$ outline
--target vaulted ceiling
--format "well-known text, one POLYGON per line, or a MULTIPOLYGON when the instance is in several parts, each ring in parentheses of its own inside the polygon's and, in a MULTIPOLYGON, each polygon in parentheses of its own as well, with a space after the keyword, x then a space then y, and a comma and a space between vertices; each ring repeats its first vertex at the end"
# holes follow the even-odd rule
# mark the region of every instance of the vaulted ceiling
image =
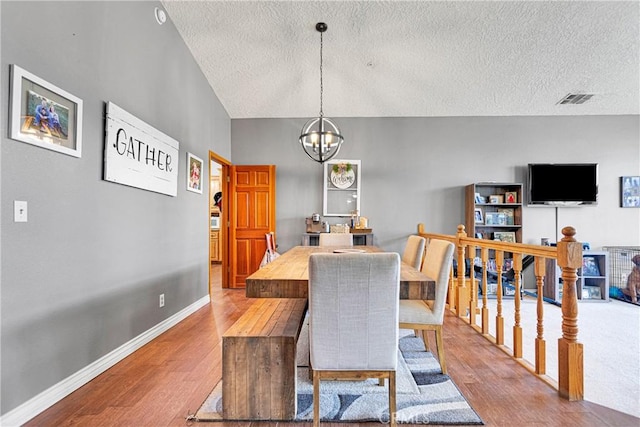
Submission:
POLYGON ((640 92, 640 2, 540 1, 234 1, 191 1, 163 0, 169 19, 165 25, 175 25, 231 118, 315 117, 320 109, 320 35, 314 27, 318 21, 328 25, 323 44, 324 115, 332 117, 520 116, 525 115, 602 115, 639 114, 640 92), (593 94, 592 98, 581 104, 558 104, 569 93, 593 94))

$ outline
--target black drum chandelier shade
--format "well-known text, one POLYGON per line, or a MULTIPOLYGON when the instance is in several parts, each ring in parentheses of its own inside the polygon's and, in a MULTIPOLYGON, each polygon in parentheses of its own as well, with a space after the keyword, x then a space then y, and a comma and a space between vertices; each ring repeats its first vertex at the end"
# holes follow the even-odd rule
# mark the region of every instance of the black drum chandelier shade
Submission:
POLYGON ((338 127, 331 119, 324 117, 323 110, 323 34, 327 29, 327 25, 321 22, 316 24, 316 29, 320 34, 320 108, 319 117, 310 119, 304 126, 300 135, 299 141, 306 154, 313 160, 317 162, 322 163, 333 158, 338 152, 343 142, 343 137, 338 127))

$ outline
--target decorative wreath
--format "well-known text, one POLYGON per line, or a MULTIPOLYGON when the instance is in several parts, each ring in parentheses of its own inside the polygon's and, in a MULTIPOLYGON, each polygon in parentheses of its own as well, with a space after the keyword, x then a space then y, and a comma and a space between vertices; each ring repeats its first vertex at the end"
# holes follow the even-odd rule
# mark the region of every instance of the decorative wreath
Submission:
POLYGON ((347 172, 350 172, 353 168, 351 164, 349 163, 337 163, 333 165, 332 169, 334 173, 339 174, 343 174, 347 172))

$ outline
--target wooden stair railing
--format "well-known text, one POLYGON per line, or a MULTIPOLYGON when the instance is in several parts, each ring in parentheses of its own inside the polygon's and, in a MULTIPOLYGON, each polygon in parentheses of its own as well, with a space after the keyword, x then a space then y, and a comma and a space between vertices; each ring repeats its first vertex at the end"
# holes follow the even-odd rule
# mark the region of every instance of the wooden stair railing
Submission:
POLYGON ((456 245, 457 270, 455 276, 452 268, 450 275, 448 296, 447 301, 449 309, 459 317, 467 319, 470 326, 480 333, 540 378, 557 389, 560 396, 572 401, 584 399, 583 345, 577 341, 578 329, 578 304, 576 287, 577 271, 582 265, 582 244, 575 239, 575 229, 571 227, 562 228, 563 237, 556 247, 494 241, 467 237, 464 225, 459 225, 455 235, 438 234, 426 232, 421 222, 418 226, 418 235, 430 239, 440 239, 450 241, 456 245), (546 376, 546 342, 544 336, 544 316, 543 294, 545 270, 545 259, 555 259, 562 270, 563 289, 562 306, 562 336, 558 340, 558 383, 546 376), (536 317, 535 360, 533 366, 523 359, 523 332, 521 324, 521 278, 523 259, 527 255, 534 256, 534 273, 536 280, 536 317), (514 274, 514 302, 513 349, 509 350, 504 344, 503 285, 503 266, 505 253, 512 253, 512 267, 514 274), (489 334, 490 318, 487 299, 487 274, 491 251, 495 257, 497 278, 496 291, 495 338, 489 334), (477 250, 479 250, 482 269, 482 306, 478 307, 478 286, 474 271, 474 266, 477 250), (469 278, 466 277, 465 259, 469 259, 470 271, 469 278), (480 313, 480 325, 475 324, 480 313))

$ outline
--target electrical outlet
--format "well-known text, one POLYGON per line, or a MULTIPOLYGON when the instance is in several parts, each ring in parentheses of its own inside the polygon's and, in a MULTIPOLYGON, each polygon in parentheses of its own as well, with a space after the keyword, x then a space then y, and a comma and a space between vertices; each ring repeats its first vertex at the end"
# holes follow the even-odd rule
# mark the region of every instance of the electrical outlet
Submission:
POLYGON ((164 307, 165 303, 165 296, 164 294, 160 294, 159 297, 159 307, 164 307))

